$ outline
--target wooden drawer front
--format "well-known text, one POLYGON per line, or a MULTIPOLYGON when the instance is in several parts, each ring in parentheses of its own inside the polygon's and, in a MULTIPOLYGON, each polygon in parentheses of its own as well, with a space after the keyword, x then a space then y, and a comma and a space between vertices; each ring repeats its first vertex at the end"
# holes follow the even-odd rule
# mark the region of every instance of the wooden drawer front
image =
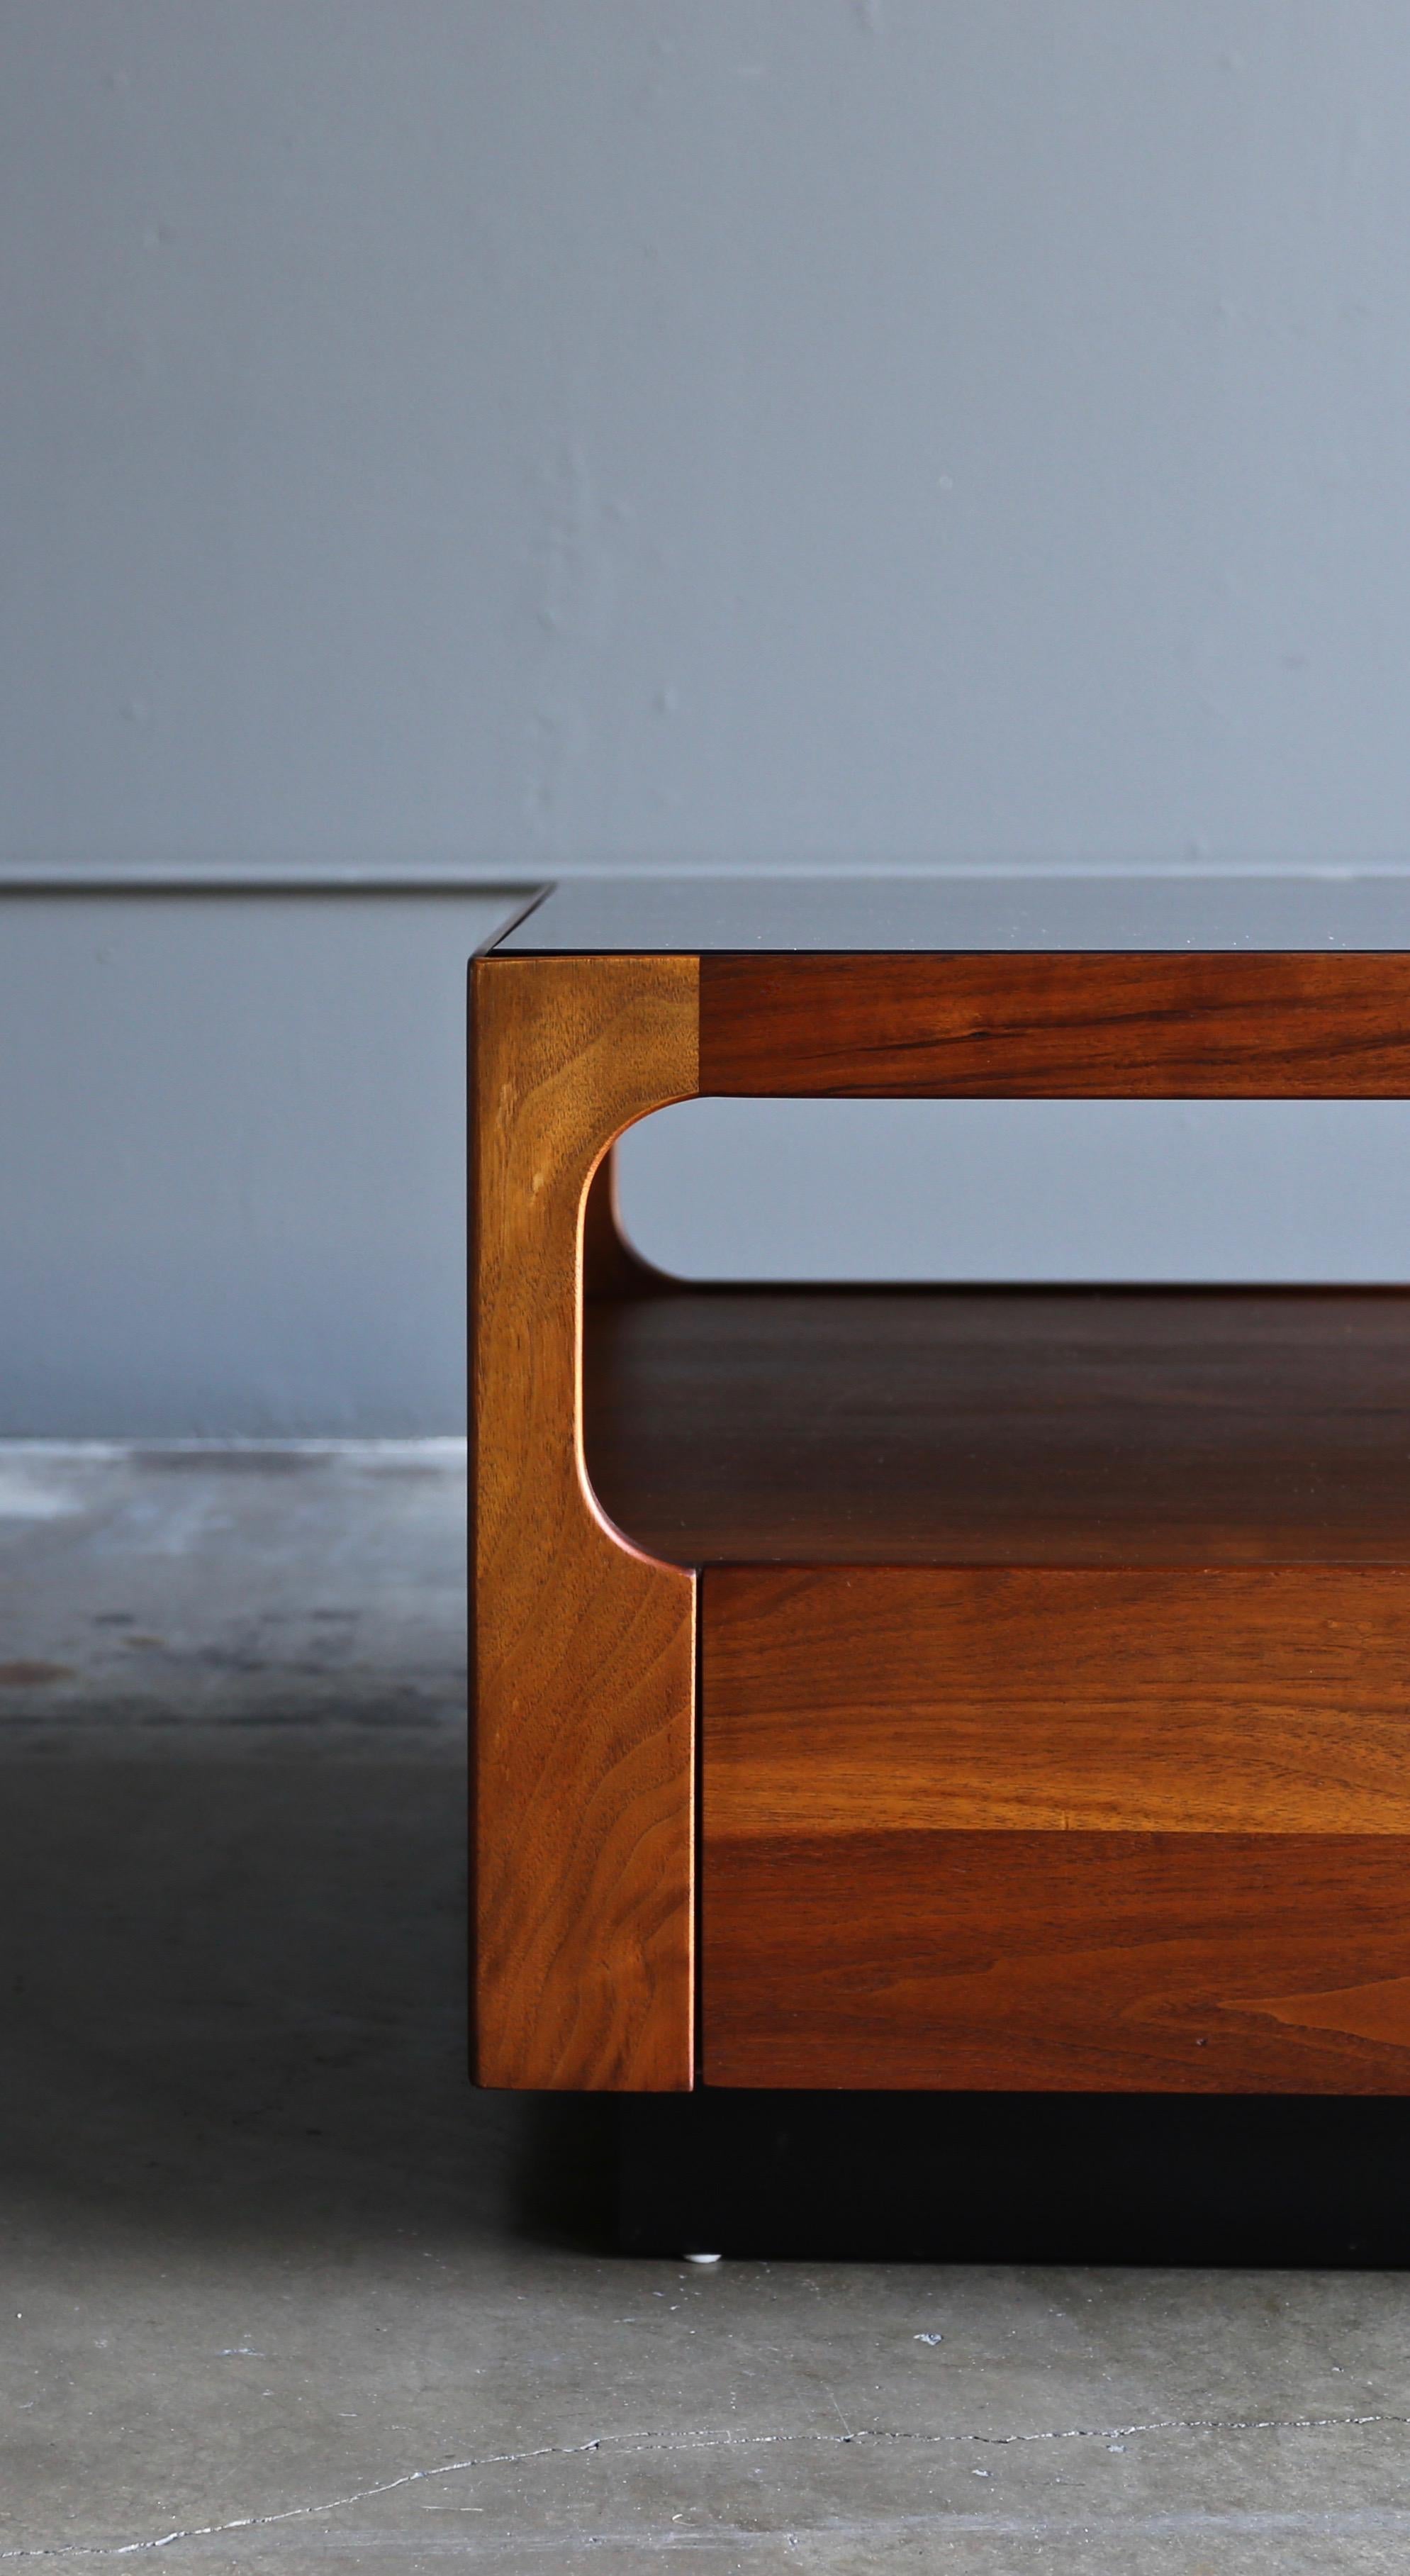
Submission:
POLYGON ((1150 1571, 825 1568, 711 1571, 703 1580, 703 2045, 707 2081, 756 2086, 1406 2092, 1410 2075, 1410 1570, 1338 1567, 1150 1571))

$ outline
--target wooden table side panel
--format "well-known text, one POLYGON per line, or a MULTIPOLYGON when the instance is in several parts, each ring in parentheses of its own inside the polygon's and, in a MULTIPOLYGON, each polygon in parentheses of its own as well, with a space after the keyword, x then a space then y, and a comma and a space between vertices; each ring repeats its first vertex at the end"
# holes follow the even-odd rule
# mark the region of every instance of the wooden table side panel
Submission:
POLYGON ((700 1088, 704 1093, 782 1096, 1283 1097, 1400 1097, 1410 1094, 1410 955, 1389 952, 1229 953, 871 955, 718 955, 702 959, 700 1088))
POLYGON ((582 1235, 588 1185, 605 1148, 632 1119, 695 1090, 699 1020, 694 959, 489 958, 476 965, 472 1028, 473 1654, 472 1733, 475 2073, 484 2084, 541 2088, 674 2090, 692 2081, 695 1578, 643 1555, 602 1519, 584 1477, 581 1431, 582 1235))
POLYGON ((1410 1834, 1410 1568, 1286 1566, 1267 1568, 712 1568, 704 1579, 704 1757, 707 1836, 735 1840, 988 1828, 1193 1832, 1410 1834))
POLYGON ((866 1568, 711 1570, 703 1580, 704 2073, 717 2084, 994 2088, 1399 2091, 1410 2087, 1410 1569, 1140 1570, 866 1568))
POLYGON ((707 2081, 723 2086, 905 2089, 1403 2093, 1410 2090, 1410 1840, 1392 1837, 979 1833, 706 1845, 702 2057, 707 2081))

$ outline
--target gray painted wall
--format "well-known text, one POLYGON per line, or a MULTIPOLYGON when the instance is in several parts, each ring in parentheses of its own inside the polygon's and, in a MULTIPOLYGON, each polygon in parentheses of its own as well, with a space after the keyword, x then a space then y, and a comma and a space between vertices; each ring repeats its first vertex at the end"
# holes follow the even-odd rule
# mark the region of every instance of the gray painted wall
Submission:
POLYGON ((464 1421, 464 1002, 466 958, 503 910, 502 898, 19 897, 0 907, 0 1205, 0 1431, 29 1435, 116 1436, 457 1431, 464 1421))
MULTIPOLYGON (((0 0, 0 340, 11 357, 0 475, 0 878, 150 870, 515 880, 582 864, 1403 863, 1409 851, 1410 12, 1377 0, 523 0, 0 0)), ((0 1427, 28 1430, 444 1429, 459 1420, 459 974, 496 898, 17 899, 0 906, 0 1024, 6 1042, 0 1427)), ((902 1204, 911 1266, 1063 1268, 1076 1204, 1090 1267, 1410 1270, 1410 1237, 1395 1197, 1368 1215, 1403 1124, 1335 1117, 1244 1144, 1191 1116, 1154 1146, 1118 1121, 1092 1156, 1078 1112, 1037 1127, 992 1110, 982 1138, 880 1112, 851 1168, 876 1192, 870 1259, 902 1204)), ((699 1268, 783 1257, 750 1230, 781 1194, 776 1127, 743 1144, 705 1109, 670 1147, 644 1133, 627 1174, 635 1222, 699 1268)), ((786 1152, 800 1207, 811 1153, 799 1125, 786 1152)), ((841 1266, 815 1228, 801 1266, 841 1266)))
POLYGON ((7 394, 1 846, 30 859, 453 862, 518 873, 525 860, 1089 858, 1401 856, 1410 796, 1405 425, 1410 408, 1410 13, 1388 0, 397 0, 5 0, 0 120, 7 394))

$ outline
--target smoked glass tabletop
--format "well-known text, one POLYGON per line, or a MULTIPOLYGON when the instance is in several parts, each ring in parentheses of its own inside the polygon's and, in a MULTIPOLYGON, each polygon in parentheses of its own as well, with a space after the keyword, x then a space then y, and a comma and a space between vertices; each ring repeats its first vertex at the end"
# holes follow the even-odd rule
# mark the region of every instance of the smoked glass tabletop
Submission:
POLYGON ((576 877, 542 889, 492 947, 495 954, 897 953, 1246 951, 1297 952, 1410 950, 1410 876, 1331 871, 1302 875, 1006 874, 802 876, 576 877))

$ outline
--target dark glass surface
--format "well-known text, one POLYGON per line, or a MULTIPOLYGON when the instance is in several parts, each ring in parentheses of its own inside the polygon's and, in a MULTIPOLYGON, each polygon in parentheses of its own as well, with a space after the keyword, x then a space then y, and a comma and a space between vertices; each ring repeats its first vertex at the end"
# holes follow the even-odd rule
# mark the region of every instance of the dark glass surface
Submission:
POLYGON ((1326 873, 1314 876, 990 875, 942 877, 815 876, 575 878, 550 889, 496 944, 500 953, 898 952, 1410 949, 1410 876, 1326 873))

